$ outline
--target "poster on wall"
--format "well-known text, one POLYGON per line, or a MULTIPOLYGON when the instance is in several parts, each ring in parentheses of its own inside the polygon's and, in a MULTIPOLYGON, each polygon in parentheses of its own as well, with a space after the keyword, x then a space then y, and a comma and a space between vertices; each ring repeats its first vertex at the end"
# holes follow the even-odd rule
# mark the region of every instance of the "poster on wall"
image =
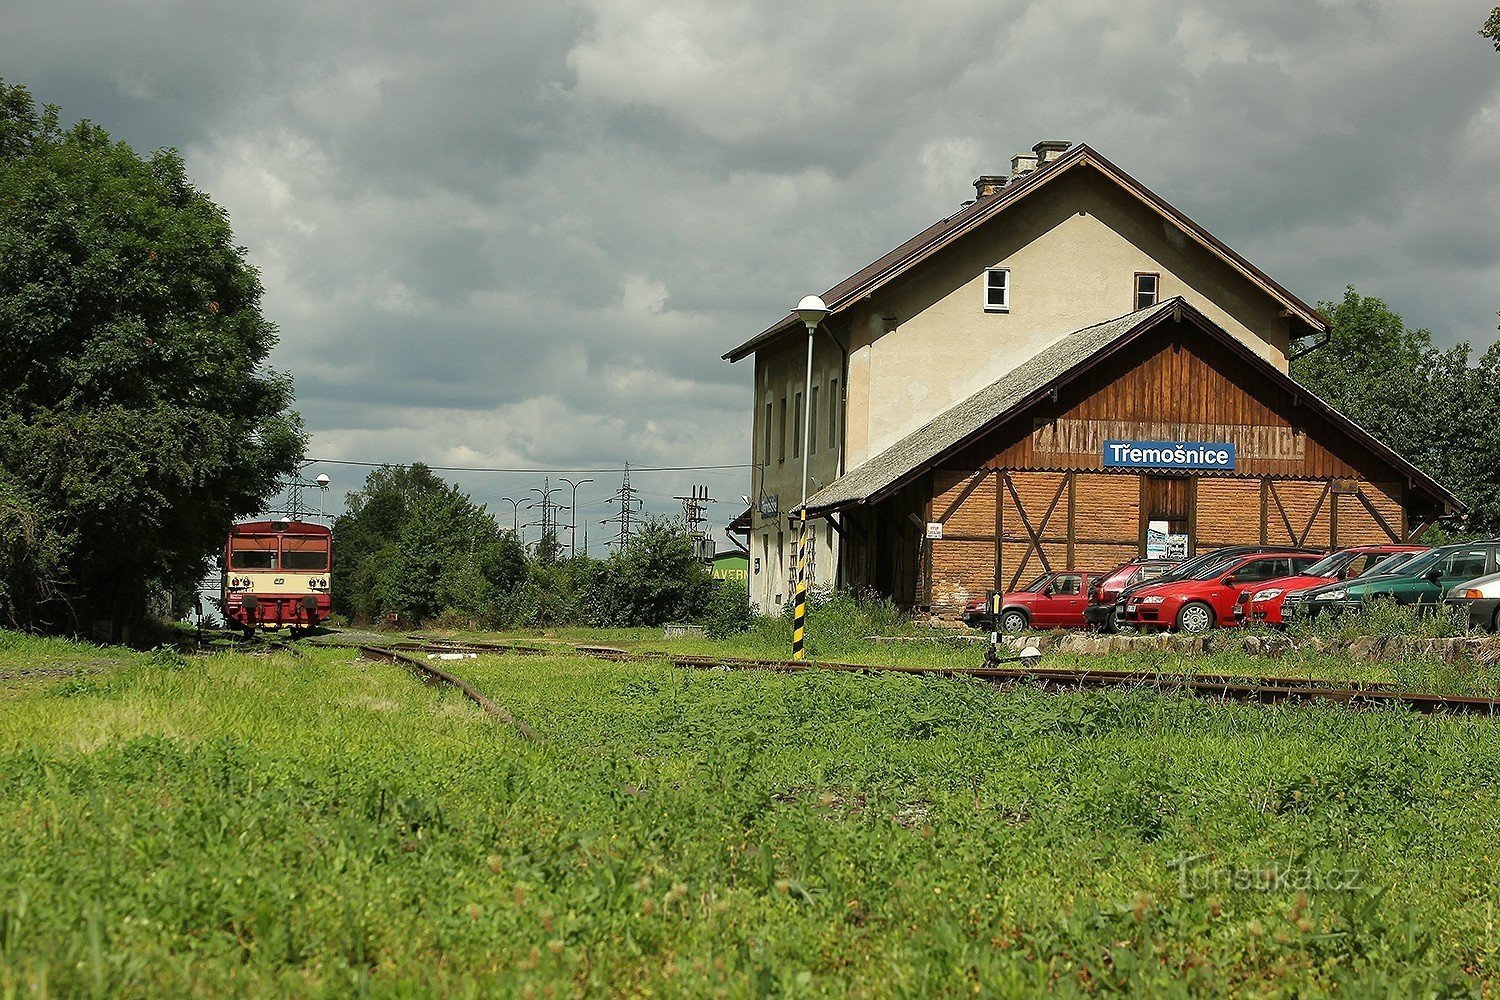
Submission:
POLYGON ((1147 558, 1180 560, 1188 558, 1188 535, 1170 532, 1170 522, 1163 520, 1153 520, 1148 522, 1146 552, 1147 558))

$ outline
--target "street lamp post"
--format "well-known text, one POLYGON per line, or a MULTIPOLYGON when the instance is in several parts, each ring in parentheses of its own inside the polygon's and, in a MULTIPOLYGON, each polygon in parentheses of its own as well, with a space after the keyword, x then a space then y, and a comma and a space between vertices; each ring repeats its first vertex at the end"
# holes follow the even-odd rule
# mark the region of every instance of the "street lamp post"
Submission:
POLYGON ((571 513, 570 520, 570 559, 576 558, 576 517, 577 505, 576 498, 579 487, 583 485, 593 483, 593 479, 583 479, 575 482, 565 477, 560 477, 560 481, 568 484, 571 488, 570 509, 571 513))
POLYGON ((507 497, 500 497, 501 502, 507 502, 512 504, 513 508, 513 533, 520 541, 518 512, 521 501, 507 497))
POLYGON ((810 294, 799 301, 796 311, 808 332, 805 390, 803 394, 801 496, 799 515, 797 579, 794 614, 793 661, 804 660, 807 577, 808 519, 807 508, 809 475, 808 470, 811 427, 811 399, 814 335, 819 325, 831 312, 820 297, 810 294))

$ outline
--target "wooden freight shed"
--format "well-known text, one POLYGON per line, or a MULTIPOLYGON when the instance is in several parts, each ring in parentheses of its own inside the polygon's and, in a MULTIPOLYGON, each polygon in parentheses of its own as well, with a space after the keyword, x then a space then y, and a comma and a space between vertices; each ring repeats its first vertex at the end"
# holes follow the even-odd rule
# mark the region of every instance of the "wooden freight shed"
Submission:
POLYGON ((835 523, 840 535, 840 579, 951 618, 988 589, 1011 589, 1050 569, 1107 569, 1132 557, 1168 550, 1183 555, 1230 544, 1269 543, 1323 548, 1407 540, 1460 504, 1445 488, 1314 395, 1178 296, 1066 335, 992 384, 954 406, 809 498, 809 509, 835 523))

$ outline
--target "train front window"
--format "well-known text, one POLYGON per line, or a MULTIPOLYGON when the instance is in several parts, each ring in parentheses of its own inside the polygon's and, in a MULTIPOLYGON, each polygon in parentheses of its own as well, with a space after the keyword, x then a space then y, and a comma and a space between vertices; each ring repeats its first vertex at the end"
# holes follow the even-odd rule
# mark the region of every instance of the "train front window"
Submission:
POLYGON ((326 571, 328 567, 328 541, 326 537, 320 536, 302 537, 288 536, 283 539, 283 569, 295 571, 326 571))
POLYGON ((272 537, 231 537, 230 542, 230 568, 240 570, 274 570, 278 568, 277 538, 272 537))

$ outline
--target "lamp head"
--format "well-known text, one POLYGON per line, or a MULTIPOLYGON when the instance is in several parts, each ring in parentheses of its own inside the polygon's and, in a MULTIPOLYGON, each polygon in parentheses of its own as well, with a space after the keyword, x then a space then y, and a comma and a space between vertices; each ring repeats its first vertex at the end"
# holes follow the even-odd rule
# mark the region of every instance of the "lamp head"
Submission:
POLYGON ((795 310, 800 319, 811 331, 829 315, 830 311, 821 298, 815 295, 808 295, 801 300, 795 310))
POLYGON ((320 489, 327 490, 331 484, 331 480, 329 476, 325 474, 321 474, 316 477, 315 482, 320 489))

